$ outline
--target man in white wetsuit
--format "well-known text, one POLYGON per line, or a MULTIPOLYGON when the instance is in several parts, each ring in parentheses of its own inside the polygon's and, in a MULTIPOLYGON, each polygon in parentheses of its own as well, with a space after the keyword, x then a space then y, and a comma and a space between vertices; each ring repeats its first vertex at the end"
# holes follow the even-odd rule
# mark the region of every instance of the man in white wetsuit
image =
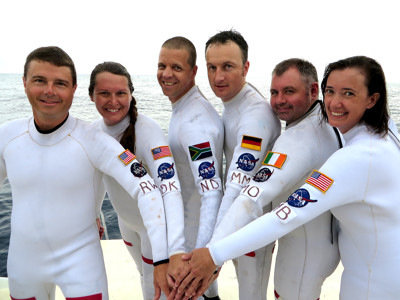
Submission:
POLYGON ((72 59, 59 47, 41 47, 30 53, 26 60, 23 79, 25 91, 32 107, 33 117, 9 122, 0 125, 0 183, 8 176, 13 192, 13 205, 11 221, 11 233, 7 268, 10 294, 12 299, 48 300, 55 298, 55 285, 59 286, 66 299, 95 300, 108 300, 108 292, 106 275, 96 222, 96 207, 95 198, 98 192, 99 182, 103 173, 113 177, 134 197, 138 198, 140 208, 146 215, 146 221, 156 224, 153 228, 159 233, 158 238, 165 244, 165 248, 155 255, 154 260, 162 260, 167 259, 165 220, 161 194, 149 175, 144 175, 144 168, 139 166, 134 154, 126 150, 111 137, 97 130, 91 125, 68 114, 76 88, 76 72, 72 59))
MULTIPOLYGON (((183 205, 180 190, 180 185, 176 171, 175 163, 165 136, 159 125, 152 119, 142 114, 137 112, 136 100, 132 93, 134 89, 131 77, 125 67, 116 62, 105 62, 97 65, 90 74, 89 94, 102 118, 94 121, 93 125, 110 135, 135 154, 138 160, 149 173, 156 183, 162 193, 167 223, 168 243, 168 257, 185 252, 183 232, 184 228, 183 213, 183 205)), ((142 293, 145 300, 152 300, 155 295, 153 276, 158 290, 162 289, 164 293, 168 295, 168 288, 166 274, 169 260, 154 262, 152 252, 158 253, 166 249, 157 235, 153 237, 147 234, 147 227, 151 233, 154 231, 150 228, 156 224, 150 224, 143 218, 139 209, 137 199, 133 199, 111 176, 103 175, 103 187, 99 196, 99 211, 106 190, 117 215, 119 226, 122 237, 129 252, 134 259, 141 276, 142 293)))
MULTIPOLYGON (((262 165, 248 185, 244 187, 226 214, 213 236, 212 243, 234 232, 263 214, 263 208, 272 202, 274 208, 287 199, 294 190, 302 185, 314 169, 318 169, 334 151, 338 150, 341 142, 339 131, 322 120, 321 109, 322 102, 317 100, 319 92, 317 72, 314 66, 306 60, 293 58, 281 62, 273 69, 270 91, 272 109, 281 120, 286 122, 285 130, 276 141, 273 148, 262 161, 262 165)), ((337 244, 337 236, 333 231, 332 216, 329 211, 280 238, 274 275, 274 283, 275 297, 279 299, 318 300, 323 282, 335 269, 340 259, 337 244)))
MULTIPOLYGON (((196 50, 193 44, 187 39, 183 37, 173 37, 162 44, 159 56, 157 78, 164 94, 168 97, 172 104, 172 113, 169 126, 168 139, 174 158, 179 179, 181 186, 185 217, 185 245, 187 251, 204 246, 209 242, 213 232, 223 192, 221 176, 224 132, 222 121, 216 110, 205 98, 195 84, 195 77, 197 72, 196 59, 196 50)), ((216 283, 205 294, 204 299, 219 299, 216 283)))
MULTIPOLYGON (((224 107, 222 118, 224 124, 225 134, 224 150, 226 161, 225 175, 226 180, 224 196, 218 213, 217 226, 230 206, 241 190, 249 182, 261 165, 262 159, 268 150, 272 149, 273 144, 280 133, 281 127, 279 120, 274 114, 268 101, 250 84, 246 82, 246 76, 249 68, 248 53, 248 45, 244 38, 237 31, 222 31, 210 38, 206 44, 206 58, 209 83, 215 95, 221 99, 224 107)), ((250 299, 257 300, 265 300, 271 262, 273 245, 269 246, 249 253, 244 256, 234 260, 239 284, 239 299, 244 300, 250 299)), ((270 211, 271 205, 265 207, 265 211, 270 211)))
MULTIPOLYGON (((223 262, 265 245, 330 210, 337 219, 339 224, 338 239, 340 254, 344 270, 342 275, 339 298, 345 300, 380 300, 398 300, 400 292, 400 254, 399 250, 400 232, 400 211, 397 207, 400 190, 399 178, 397 174, 400 163, 400 141, 390 130, 385 77, 381 66, 373 59, 363 56, 357 56, 348 58, 329 64, 326 68, 321 86, 324 97, 324 118, 340 130, 346 143, 343 148, 332 154, 319 170, 314 170, 303 185, 291 194, 288 199, 270 213, 265 214, 232 234, 201 249, 195 249, 190 255, 193 269, 190 274, 180 273, 183 279, 182 285, 193 283, 186 292, 191 295, 200 278, 197 274, 202 273, 204 279, 211 278, 216 266, 221 266, 223 262)), ((201 293, 205 286, 196 293, 201 293)), ((177 278, 178 285, 181 278, 177 278)))

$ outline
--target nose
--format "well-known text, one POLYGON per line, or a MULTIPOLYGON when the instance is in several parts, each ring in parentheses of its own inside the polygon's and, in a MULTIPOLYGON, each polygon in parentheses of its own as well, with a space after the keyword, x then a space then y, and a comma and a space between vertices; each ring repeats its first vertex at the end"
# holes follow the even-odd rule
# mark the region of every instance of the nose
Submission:
POLYGON ((219 69, 221 68, 216 68, 215 73, 215 81, 218 82, 222 82, 224 79, 224 74, 223 70, 219 69))
POLYGON ((275 98, 275 102, 277 105, 281 105, 286 103, 287 101, 285 96, 284 93, 280 92, 279 92, 274 96, 275 98))
POLYGON ((54 95, 55 93, 55 88, 53 83, 48 83, 46 87, 46 89, 45 94, 50 95, 54 95))
POLYGON ((168 77, 166 78, 172 77, 172 75, 173 73, 171 68, 170 67, 166 67, 163 71, 162 75, 164 76, 162 77, 168 77))

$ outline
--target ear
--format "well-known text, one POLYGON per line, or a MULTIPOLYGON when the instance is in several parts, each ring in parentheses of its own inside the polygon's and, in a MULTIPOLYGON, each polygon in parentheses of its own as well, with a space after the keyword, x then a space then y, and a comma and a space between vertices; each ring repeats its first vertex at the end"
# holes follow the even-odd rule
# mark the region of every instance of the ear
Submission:
POLYGON ((194 68, 193 67, 192 80, 196 79, 195 78, 197 73, 198 67, 196 64, 194 68))
POLYGON ((318 99, 319 93, 319 87, 318 82, 313 82, 311 85, 311 96, 312 100, 314 100, 318 99))
POLYGON ((249 69, 249 65, 250 65, 249 61, 245 61, 247 62, 244 64, 244 71, 243 74, 245 78, 247 74, 249 69))
POLYGON ((376 104, 380 97, 380 94, 378 93, 374 93, 373 95, 369 97, 369 102, 367 106, 367 109, 371 109, 376 104))

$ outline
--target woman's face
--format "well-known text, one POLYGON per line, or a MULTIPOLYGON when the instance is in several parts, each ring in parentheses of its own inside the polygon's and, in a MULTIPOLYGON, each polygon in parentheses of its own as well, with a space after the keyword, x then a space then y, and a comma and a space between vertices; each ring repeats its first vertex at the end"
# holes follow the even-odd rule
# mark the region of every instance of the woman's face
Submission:
POLYGON ((113 74, 109 72, 102 72, 96 75, 94 90, 91 99, 95 104, 98 111, 103 118, 106 125, 111 126, 116 124, 122 120, 128 113, 132 96, 128 84, 128 80, 125 76, 113 74))
POLYGON ((376 103, 379 98, 379 92, 369 96, 367 87, 365 83, 365 77, 358 68, 347 68, 342 70, 335 70, 331 72, 327 80, 325 91, 325 96, 324 101, 329 123, 330 125, 338 128, 343 133, 345 133, 359 123, 363 116, 366 110, 372 108, 376 103))

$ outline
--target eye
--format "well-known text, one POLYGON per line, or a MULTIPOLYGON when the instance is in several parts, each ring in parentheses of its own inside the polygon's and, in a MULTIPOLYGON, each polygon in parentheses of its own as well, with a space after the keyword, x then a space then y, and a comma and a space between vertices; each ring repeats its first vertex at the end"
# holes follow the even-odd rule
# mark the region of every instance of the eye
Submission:
POLYGON ((165 65, 161 64, 158 65, 158 70, 164 70, 165 69, 165 65))
POLYGON ((275 96, 279 93, 275 90, 270 90, 270 94, 271 96, 275 96))
POLYGON ((117 94, 117 95, 122 96, 127 95, 127 92, 125 91, 119 91, 117 94))
POLYGON ((181 67, 176 65, 177 66, 173 66, 173 69, 176 71, 180 71, 183 69, 181 67))
POLYGON ((234 67, 230 64, 226 64, 225 66, 224 64, 224 69, 228 70, 234 67))
POLYGON ((286 91, 285 89, 285 94, 287 95, 291 95, 295 93, 295 91, 291 89, 287 89, 286 91))
POLYGON ((63 87, 68 86, 67 82, 62 81, 58 81, 54 83, 58 86, 62 86, 63 87))
POLYGON ((349 97, 354 95, 354 93, 350 91, 345 91, 344 94, 345 96, 349 97))
POLYGON ((211 65, 209 65, 207 69, 211 71, 215 71, 216 69, 216 67, 211 65))
POLYGON ((327 94, 333 94, 334 93, 333 89, 329 88, 326 88, 325 90, 325 94, 329 95, 327 94))

